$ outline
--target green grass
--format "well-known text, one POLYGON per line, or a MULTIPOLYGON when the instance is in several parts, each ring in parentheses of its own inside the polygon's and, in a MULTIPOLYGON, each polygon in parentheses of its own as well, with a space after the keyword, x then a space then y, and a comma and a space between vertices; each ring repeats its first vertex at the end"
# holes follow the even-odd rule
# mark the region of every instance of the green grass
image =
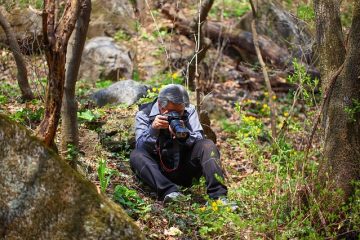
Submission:
POLYGON ((42 9, 43 7, 43 0, 17 0, 13 1, 5 0, 0 0, 0 5, 4 6, 7 10, 10 10, 17 6, 21 8, 26 8, 30 5, 37 9, 42 9))
POLYGON ((215 1, 215 2, 209 13, 210 17, 214 18, 218 16, 222 13, 225 19, 244 16, 243 15, 247 12, 251 10, 251 8, 248 0, 225 0, 223 1, 215 1))

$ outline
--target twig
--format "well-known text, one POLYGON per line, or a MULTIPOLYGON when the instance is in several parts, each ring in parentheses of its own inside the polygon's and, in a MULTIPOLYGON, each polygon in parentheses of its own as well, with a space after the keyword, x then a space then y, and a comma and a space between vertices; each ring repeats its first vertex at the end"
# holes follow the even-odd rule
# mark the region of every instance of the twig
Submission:
POLYGON ((320 206, 317 201, 315 197, 307 183, 305 183, 305 185, 306 189, 311 197, 314 201, 318 208, 318 214, 321 222, 324 228, 325 232, 326 236, 327 235, 328 229, 326 223, 326 221, 321 210, 320 211, 320 206))
POLYGON ((156 30, 158 33, 159 38, 162 45, 163 45, 167 60, 167 63, 169 63, 170 58, 164 42, 164 40, 161 35, 160 33, 160 29, 157 23, 152 11, 151 12, 151 8, 148 2, 148 0, 145 0, 147 6, 149 10, 151 16, 155 25, 156 29, 156 30))
POLYGON ((269 97, 270 115, 271 124, 272 138, 276 140, 276 119, 275 106, 273 100, 274 93, 273 93, 267 70, 266 71, 266 66, 263 59, 259 46, 258 35, 256 29, 256 12, 252 0, 249 0, 252 8, 253 15, 253 19, 251 23, 252 32, 253 36, 253 40, 257 57, 262 68, 262 70, 267 89, 269 93, 269 97))

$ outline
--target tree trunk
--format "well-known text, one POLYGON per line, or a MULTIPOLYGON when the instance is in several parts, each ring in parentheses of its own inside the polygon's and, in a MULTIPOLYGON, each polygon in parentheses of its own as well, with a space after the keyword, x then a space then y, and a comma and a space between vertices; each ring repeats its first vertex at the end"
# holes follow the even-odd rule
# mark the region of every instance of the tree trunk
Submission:
POLYGON ((55 0, 44 0, 43 25, 43 32, 46 58, 48 65, 48 77, 45 100, 45 112, 44 117, 37 130, 37 136, 44 141, 45 145, 50 146, 54 141, 56 131, 60 117, 60 113, 64 88, 65 76, 65 68, 66 54, 68 41, 76 23, 76 19, 79 13, 79 6, 80 4, 78 0, 68 0, 65 7, 63 16, 55 27, 55 0))
POLYGON ((31 90, 31 88, 28 81, 26 65, 20 50, 20 48, 18 44, 15 36, 12 30, 10 25, 6 19, 2 14, 0 11, 0 24, 6 34, 10 49, 12 51, 17 67, 17 78, 19 86, 20 89, 22 94, 22 98, 25 100, 30 100, 34 99, 34 96, 31 90))
MULTIPOLYGON (((85 44, 88 27, 89 25, 91 9, 91 0, 84 0, 80 8, 80 12, 79 17, 77 21, 75 29, 69 41, 67 56, 66 69, 66 75, 64 91, 62 111, 62 121, 61 132, 62 136, 61 143, 61 148, 62 152, 66 152, 69 144, 73 145, 77 151, 78 147, 78 132, 77 109, 78 109, 77 102, 75 98, 75 88, 83 50, 85 44)), ((74 156, 68 156, 71 157, 76 157, 74 156)))
POLYGON ((360 115, 358 111, 354 115, 350 115, 344 110, 349 109, 354 109, 354 101, 360 101, 360 33, 360 1, 354 1, 354 7, 352 23, 350 31, 348 43, 345 44, 340 19, 340 3, 336 0, 316 0, 314 4, 316 16, 317 38, 317 44, 319 47, 319 51, 322 79, 322 89, 324 93, 329 89, 331 89, 328 96, 329 100, 325 106, 323 118, 323 124, 325 131, 324 159, 320 166, 320 177, 325 178, 329 175, 330 189, 343 189, 344 195, 333 194, 333 200, 341 199, 346 200, 353 192, 352 180, 360 180, 360 115), (344 67, 332 87, 330 85, 330 78, 344 62, 344 67))

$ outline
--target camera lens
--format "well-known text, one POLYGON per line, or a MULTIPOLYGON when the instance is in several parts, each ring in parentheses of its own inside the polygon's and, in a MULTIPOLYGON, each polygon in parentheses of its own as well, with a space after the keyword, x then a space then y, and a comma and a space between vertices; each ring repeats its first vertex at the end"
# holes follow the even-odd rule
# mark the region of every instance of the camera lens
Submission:
POLYGON ((168 121, 170 125, 170 126, 174 132, 176 138, 181 140, 185 140, 189 137, 190 133, 190 132, 184 125, 181 120, 182 120, 182 118, 179 113, 175 112, 169 112, 168 115, 168 121))

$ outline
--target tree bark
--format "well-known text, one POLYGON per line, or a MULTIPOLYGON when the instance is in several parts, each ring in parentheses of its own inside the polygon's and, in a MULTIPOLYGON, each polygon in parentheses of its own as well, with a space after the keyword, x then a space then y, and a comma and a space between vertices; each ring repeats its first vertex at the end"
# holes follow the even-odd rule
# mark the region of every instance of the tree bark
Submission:
MULTIPOLYGON (((76 23, 75 29, 70 37, 69 44, 67 51, 66 71, 64 91, 62 107, 62 121, 61 132, 62 136, 61 141, 61 148, 62 152, 66 152, 69 144, 72 144, 77 151, 79 143, 78 130, 77 111, 78 107, 75 95, 75 90, 82 54, 84 47, 91 14, 91 0, 83 0, 81 4, 79 17, 76 23)), ((69 157, 75 157, 74 155, 69 157)))
POLYGON ((0 24, 4 31, 7 37, 9 44, 10 50, 12 51, 17 67, 17 80, 22 94, 22 98, 25 100, 30 100, 34 99, 34 96, 31 90, 31 88, 28 81, 26 64, 21 53, 20 48, 18 44, 15 36, 12 30, 10 25, 6 19, 2 14, 0 11, 0 24))
POLYGON ((37 130, 37 136, 44 141, 45 145, 50 146, 54 141, 56 131, 60 117, 60 113, 64 88, 65 76, 65 66, 67 46, 70 36, 75 26, 76 20, 79 13, 80 4, 78 0, 68 0, 65 7, 63 16, 55 27, 55 0, 44 0, 43 23, 43 30, 45 50, 46 59, 48 64, 48 77, 45 100, 45 112, 44 117, 37 130))
POLYGON ((317 42, 319 49, 320 62, 322 77, 322 90, 333 89, 329 93, 329 99, 324 108, 323 121, 325 141, 324 152, 324 159, 320 166, 320 175, 323 180, 330 180, 331 184, 331 189, 340 189, 344 192, 343 196, 334 195, 332 200, 336 202, 337 199, 346 200, 353 192, 352 180, 360 180, 360 114, 358 113, 351 117, 345 111, 346 108, 351 109, 355 100, 360 100, 360 33, 360 1, 354 1, 353 16, 347 47, 344 41, 340 19, 340 2, 335 0, 316 0, 314 4, 316 16, 317 42), (331 87, 331 77, 340 67, 344 63, 343 69, 331 87), (330 179, 326 179, 328 175, 330 179))

